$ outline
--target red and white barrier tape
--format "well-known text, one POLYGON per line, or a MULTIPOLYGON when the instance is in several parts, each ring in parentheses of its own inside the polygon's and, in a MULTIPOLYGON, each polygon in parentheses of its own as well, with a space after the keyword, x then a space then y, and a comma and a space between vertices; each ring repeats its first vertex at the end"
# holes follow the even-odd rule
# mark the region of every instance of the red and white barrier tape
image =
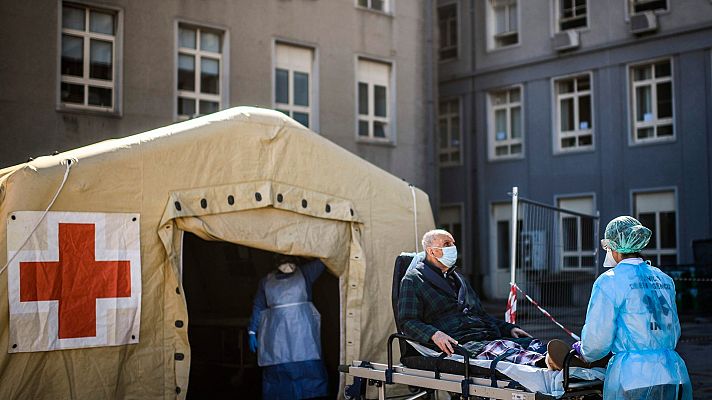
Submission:
MULTIPOLYGON (((529 302, 530 302, 535 306, 546 316, 555 324, 563 330, 570 336, 577 341, 581 340, 579 336, 569 330, 556 320, 548 311, 543 308, 533 299, 530 296, 514 283, 510 283, 513 289, 514 287, 523 294, 529 302)), ((516 305, 516 299, 515 302, 516 305)))

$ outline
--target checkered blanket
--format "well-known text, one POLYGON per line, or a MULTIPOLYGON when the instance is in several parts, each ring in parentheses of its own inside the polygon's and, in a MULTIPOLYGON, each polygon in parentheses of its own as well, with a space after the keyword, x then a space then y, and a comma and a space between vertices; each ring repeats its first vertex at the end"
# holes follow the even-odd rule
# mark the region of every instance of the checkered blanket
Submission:
POLYGON ((532 365, 533 366, 539 361, 545 357, 546 347, 539 339, 533 339, 527 345, 520 343, 505 339, 490 341, 475 358, 483 360, 492 360, 510 350, 515 350, 503 360, 518 364, 532 365))

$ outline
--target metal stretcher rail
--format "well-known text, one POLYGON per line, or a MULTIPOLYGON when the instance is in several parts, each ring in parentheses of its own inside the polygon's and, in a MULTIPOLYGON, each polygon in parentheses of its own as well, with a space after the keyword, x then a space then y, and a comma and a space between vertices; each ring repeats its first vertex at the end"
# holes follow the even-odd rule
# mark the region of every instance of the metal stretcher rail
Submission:
MULTIPOLYGON (((440 379, 435 378, 435 372, 398 366, 394 366, 391 375, 392 383, 401 384, 456 393, 461 393, 463 376, 444 373, 440 373, 440 379)), ((478 378, 474 377, 468 386, 467 395, 502 400, 529 400, 552 399, 552 397, 505 387, 511 382, 505 381, 498 381, 498 388, 492 387, 489 379, 478 378)), ((386 400, 386 376, 389 369, 386 364, 370 363, 365 367, 361 361, 354 361, 351 365, 341 366, 340 371, 356 377, 367 379, 378 387, 379 400, 386 400)))
MULTIPOLYGON (((386 371, 386 383, 389 384, 393 383, 391 375, 393 371, 393 343, 395 339, 402 340, 413 340, 413 339, 405 335, 399 333, 395 333, 389 336, 387 350, 388 364, 388 368, 386 371)), ((464 365, 469 365, 469 358, 470 356, 468 351, 457 344, 456 343, 453 347, 455 353, 462 355, 464 358, 464 365)), ((461 391, 463 395, 467 393, 466 387, 471 381, 469 368, 464 368, 464 378, 461 382, 461 391)), ((435 378, 438 378, 440 374, 435 371, 435 378)))
MULTIPOLYGON (((476 398, 487 398, 499 400, 551 400, 555 398, 546 394, 531 392, 512 387, 512 381, 496 379, 494 367, 491 378, 471 377, 469 368, 464 368, 464 375, 452 374, 413 368, 393 364, 393 355, 392 346, 395 339, 402 340, 415 340, 404 335, 396 333, 390 336, 388 340, 388 364, 373 363, 362 361, 353 361, 351 365, 343 365, 339 367, 339 371, 367 381, 369 385, 374 385, 378 388, 379 400, 386 400, 386 388, 388 384, 400 384, 432 390, 440 390, 455 393, 460 393, 463 399, 469 399, 472 395, 476 398)), ((601 395, 600 389, 593 387, 592 382, 570 383, 569 368, 575 352, 570 352, 564 360, 564 394, 561 399, 582 398, 592 395, 600 399, 601 395)), ((464 365, 469 365, 469 353, 459 345, 454 345, 454 351, 464 357, 464 365)), ((412 399, 418 398, 422 395, 415 395, 412 399)))
MULTIPOLYGON (((350 366, 346 366, 340 370, 355 377, 364 378, 378 387, 379 399, 386 399, 386 385, 397 383, 436 390, 441 390, 461 394, 464 399, 474 396, 506 400, 529 400, 542 399, 533 393, 511 388, 506 388, 511 382, 496 380, 493 375, 491 380, 471 377, 469 368, 464 368, 464 376, 424 370, 409 368, 393 364, 393 343, 396 339, 401 340, 415 340, 399 333, 395 333, 389 336, 387 351, 388 365, 356 361, 350 366)), ((453 345, 454 352, 464 357, 464 365, 469 365, 470 352, 458 345, 453 345)))
MULTIPOLYGON (((339 371, 350 375, 354 377, 366 379, 369 384, 377 387, 379 400, 386 400, 386 377, 390 369, 391 383, 435 390, 440 390, 455 393, 462 393, 463 385, 463 375, 458 375, 446 373, 439 373, 439 379, 434 371, 415 369, 397 365, 390 368, 385 364, 353 361, 351 365, 343 365, 339 367, 339 371)), ((474 397, 480 397, 501 400, 554 400, 555 397, 545 394, 526 391, 508 387, 512 381, 496 380, 497 387, 493 387, 489 378, 473 377, 467 386, 465 398, 474 397)), ((602 395, 600 388, 591 387, 590 383, 586 383, 578 387, 574 383, 560 399, 585 399, 592 398, 601 399, 602 395)))

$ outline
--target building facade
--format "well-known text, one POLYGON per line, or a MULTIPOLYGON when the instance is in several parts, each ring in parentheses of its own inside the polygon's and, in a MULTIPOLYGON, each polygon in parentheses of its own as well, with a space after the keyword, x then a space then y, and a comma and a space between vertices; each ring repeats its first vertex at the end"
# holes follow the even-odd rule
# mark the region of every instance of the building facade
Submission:
POLYGON ((334 142, 419 187, 433 191, 433 150, 427 158, 434 127, 432 40, 434 3, 392 0, 290 1, 231 1, 227 0, 136 2, 120 0, 56 1, 3 2, 0 6, 0 28, 6 40, 0 45, 0 103, 1 166, 8 166, 57 151, 62 151, 107 139, 121 137, 239 105, 252 105, 280 110, 334 142))
POLYGON ((634 215, 655 234, 644 254, 659 266, 693 263, 692 240, 712 238, 712 2, 705 0, 534 0, 439 0, 437 13, 439 32, 438 70, 439 104, 438 128, 439 194, 439 224, 458 228, 466 269, 487 297, 506 298, 509 288, 509 265, 502 256, 508 244, 496 238, 508 237, 511 226, 511 189, 517 185, 522 197, 587 214, 600 214, 600 237, 607 222, 618 215, 634 215))

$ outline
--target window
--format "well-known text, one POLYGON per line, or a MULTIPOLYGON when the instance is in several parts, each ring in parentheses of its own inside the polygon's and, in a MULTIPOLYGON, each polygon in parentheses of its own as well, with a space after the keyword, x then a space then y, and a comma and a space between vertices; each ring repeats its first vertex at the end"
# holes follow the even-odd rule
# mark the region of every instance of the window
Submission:
POLYGON ((498 261, 497 265, 499 269, 506 269, 511 268, 510 261, 510 256, 511 248, 510 241, 511 237, 510 228, 511 220, 498 220, 496 224, 497 252, 497 257, 498 261))
POLYGON ((677 265, 677 241, 675 195, 674 191, 665 191, 661 192, 656 192, 638 193, 634 194, 634 199, 635 215, 642 225, 652 230, 652 236, 648 245, 642 252, 655 266, 670 266, 677 265))
POLYGON ((490 108, 489 117, 489 155, 490 159, 497 159, 519 157, 523 156, 523 118, 522 114, 521 87, 515 87, 489 93, 489 104, 490 108))
POLYGON ((438 8, 439 42, 439 59, 440 61, 456 59, 458 55, 458 29, 457 4, 450 4, 438 8))
POLYGON ((630 0, 630 10, 632 14, 641 13, 647 11, 664 11, 668 9, 667 0, 630 0))
POLYGON ((358 122, 357 133, 359 138, 380 141, 390 140, 390 132, 390 83, 391 65, 386 63, 360 59, 358 61, 357 84, 358 112, 358 122))
POLYGON ((217 30, 180 24, 178 30, 177 90, 177 112, 179 120, 217 112, 222 106, 222 88, 224 84, 222 48, 223 44, 223 33, 217 30))
POLYGON ((489 48, 499 48, 514 45, 519 43, 518 12, 518 0, 488 0, 488 28, 490 32, 489 48))
MULTIPOLYGON (((511 233, 512 207, 511 203, 501 203, 492 205, 491 223, 491 227, 493 231, 490 237, 497 240, 492 243, 494 260, 493 263, 501 270, 511 270, 511 233)), ((522 237, 522 219, 518 218, 517 228, 520 241, 522 237)), ((522 254, 517 253, 518 265, 522 265, 521 258, 522 254)))
POLYGON ((591 78, 589 74, 559 79, 554 82, 554 88, 556 95, 555 117, 557 137, 555 141, 557 145, 557 151, 564 151, 578 149, 593 148, 593 134, 591 82, 591 78))
POLYGON ((458 249, 458 258, 456 265, 462 266, 462 260, 465 246, 463 232, 462 215, 463 205, 451 205, 449 206, 443 206, 440 208, 439 219, 440 223, 438 224, 439 229, 444 229, 452 234, 458 249))
POLYGON ((633 130, 633 143, 652 141, 659 139, 669 139, 674 137, 673 122, 673 86, 671 70, 671 61, 667 59, 647 64, 632 66, 630 70, 632 106, 633 130))
POLYGON ((314 52, 310 48, 287 45, 277 43, 276 48, 276 57, 274 83, 274 108, 291 117, 306 127, 311 127, 312 109, 312 70, 314 52))
POLYGON ((461 163, 462 138, 460 116, 460 102, 458 98, 451 100, 440 102, 438 119, 439 123, 438 127, 439 139, 439 161, 441 166, 457 165, 461 163))
POLYGON ((357 5, 361 7, 367 8, 373 10, 384 12, 389 12, 389 0, 357 0, 357 5))
MULTIPOLYGON (((592 217, 586 217, 582 215, 570 214, 562 211, 560 213, 559 240, 561 264, 564 268, 595 268, 596 236, 596 220, 592 217)), ((562 209, 590 216, 594 214, 593 196, 581 196, 583 197, 561 198, 558 201, 558 207, 562 209)))
POLYGON ((587 0, 557 0, 558 5, 557 9, 558 13, 558 27, 559 31, 563 31, 571 29, 584 28, 587 26, 587 0))
POLYGON ((116 81, 116 45, 118 26, 116 12, 72 3, 62 3, 60 85, 59 97, 61 105, 65 107, 110 112, 116 111, 117 88, 116 81))

